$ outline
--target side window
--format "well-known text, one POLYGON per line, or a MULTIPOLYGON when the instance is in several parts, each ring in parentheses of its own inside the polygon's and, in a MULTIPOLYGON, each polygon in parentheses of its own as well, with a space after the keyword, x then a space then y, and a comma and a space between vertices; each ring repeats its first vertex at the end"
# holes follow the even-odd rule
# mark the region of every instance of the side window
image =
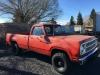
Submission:
POLYGON ((45 35, 44 34, 42 27, 35 27, 32 32, 32 35, 39 35, 37 36, 41 35, 45 35))

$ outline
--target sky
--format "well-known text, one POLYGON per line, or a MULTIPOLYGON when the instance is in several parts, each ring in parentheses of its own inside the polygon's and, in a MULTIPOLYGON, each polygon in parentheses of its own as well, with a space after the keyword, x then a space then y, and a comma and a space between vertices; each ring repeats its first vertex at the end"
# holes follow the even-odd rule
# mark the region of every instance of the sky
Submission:
MULTIPOLYGON (((83 17, 88 16, 90 13, 93 7, 96 11, 96 12, 100 12, 100 0, 58 0, 59 2, 59 6, 62 11, 63 11, 59 18, 58 17, 57 22, 59 22, 61 24, 65 24, 70 20, 70 16, 74 16, 76 20, 78 12, 81 12, 83 17)), ((0 23, 11 21, 7 18, 9 15, 5 15, 1 16, 0 14, 0 23)))
POLYGON ((74 16, 76 20, 77 17, 77 15, 80 11, 81 12, 83 17, 85 17, 89 15, 93 7, 96 11, 96 12, 100 12, 100 0, 59 0, 60 8, 62 9, 63 13, 63 15, 58 19, 58 23, 59 22, 62 24, 66 24, 66 21, 67 23, 70 19, 70 16, 74 16))

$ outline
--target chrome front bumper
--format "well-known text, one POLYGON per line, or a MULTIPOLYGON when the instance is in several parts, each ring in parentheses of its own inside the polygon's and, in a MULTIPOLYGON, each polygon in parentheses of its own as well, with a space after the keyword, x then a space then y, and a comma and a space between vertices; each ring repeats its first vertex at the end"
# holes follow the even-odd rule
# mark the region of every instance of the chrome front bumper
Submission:
POLYGON ((79 58, 79 61, 82 66, 86 60, 92 55, 95 53, 96 53, 96 52, 98 49, 98 47, 96 47, 95 50, 92 51, 92 52, 81 58, 79 58))

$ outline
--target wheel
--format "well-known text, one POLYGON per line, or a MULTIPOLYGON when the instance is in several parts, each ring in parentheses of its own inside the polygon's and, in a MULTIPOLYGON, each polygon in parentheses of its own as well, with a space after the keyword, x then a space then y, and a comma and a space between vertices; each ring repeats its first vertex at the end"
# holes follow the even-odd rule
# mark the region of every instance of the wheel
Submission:
POLYGON ((70 61, 67 57, 66 54, 62 53, 55 53, 52 57, 52 65, 55 70, 59 73, 62 74, 67 73, 68 70, 70 66, 70 61))
POLYGON ((11 44, 12 48, 13 49, 11 49, 13 54, 16 55, 18 55, 20 53, 20 49, 17 44, 18 43, 13 43, 11 44))

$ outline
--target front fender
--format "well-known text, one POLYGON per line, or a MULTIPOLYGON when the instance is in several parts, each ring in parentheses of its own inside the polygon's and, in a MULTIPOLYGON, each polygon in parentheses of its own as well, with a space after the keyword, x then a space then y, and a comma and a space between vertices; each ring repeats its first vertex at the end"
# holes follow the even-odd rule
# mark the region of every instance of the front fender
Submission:
POLYGON ((70 51, 67 47, 67 49, 65 48, 54 46, 52 48, 51 46, 50 52, 50 56, 52 56, 52 51, 54 50, 58 50, 64 52, 68 55, 69 59, 72 60, 72 57, 70 56, 72 56, 70 51))

